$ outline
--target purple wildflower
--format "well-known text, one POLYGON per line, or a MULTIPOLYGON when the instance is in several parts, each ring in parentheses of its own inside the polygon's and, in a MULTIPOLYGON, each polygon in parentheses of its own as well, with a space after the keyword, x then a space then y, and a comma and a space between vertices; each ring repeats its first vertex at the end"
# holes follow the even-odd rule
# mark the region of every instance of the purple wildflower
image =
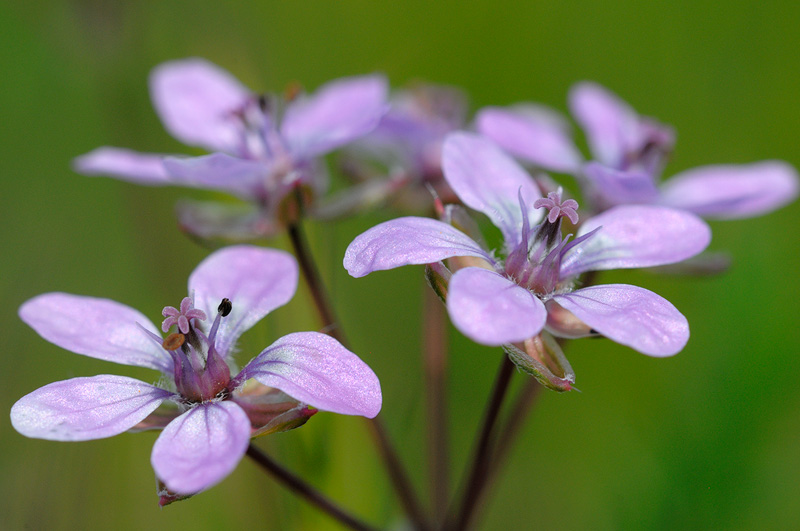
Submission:
POLYGON ((236 376, 231 377, 230 356, 240 335, 273 310, 289 301, 295 292, 298 274, 295 260, 285 252, 240 245, 219 250, 203 261, 189 277, 189 297, 184 298, 179 308, 165 307, 162 330, 178 329, 164 339, 144 314, 114 301, 59 293, 44 294, 27 301, 20 309, 21 318, 48 341, 79 354, 133 366, 148 367, 162 372, 164 385, 154 386, 128 377, 107 375, 73 379, 49 384, 23 397, 11 409, 11 420, 15 430, 29 437, 63 441, 88 440, 109 437, 133 429, 164 428, 153 448, 151 462, 157 476, 173 494, 188 495, 207 489, 228 475, 243 456, 251 437, 300 426, 318 410, 373 417, 381 410, 381 393, 378 379, 366 364, 329 336, 314 332, 293 333, 276 341, 247 364, 236 376))
POLYGON ((326 84, 310 97, 301 95, 288 102, 281 113, 277 98, 255 95, 226 71, 202 59, 187 59, 164 63, 155 68, 150 77, 150 91, 155 108, 166 128, 175 137, 188 145, 201 147, 216 153, 198 157, 179 158, 156 154, 144 154, 117 148, 101 147, 75 160, 76 171, 90 175, 104 174, 140 184, 155 185, 176 185, 224 191, 252 202, 258 208, 254 210, 231 209, 217 203, 183 203, 179 213, 182 225, 192 233, 205 237, 234 234, 241 237, 262 235, 273 231, 276 224, 275 211, 290 190, 300 184, 320 192, 325 185, 324 172, 315 159, 371 131, 387 108, 387 82, 382 76, 374 75, 341 79, 326 84))
POLYGON ((545 328, 557 335, 573 337, 598 333, 651 356, 670 356, 681 350, 689 337, 687 321, 668 301, 645 289, 620 283, 575 289, 575 278, 586 271, 650 266, 679 262, 702 251, 711 240, 708 226, 693 214, 659 206, 619 206, 583 222, 574 240, 561 236, 561 219, 577 217, 577 203, 554 194, 544 200, 533 180, 511 159, 489 142, 472 134, 456 133, 447 138, 443 153, 444 176, 464 204, 487 215, 504 235, 506 261, 499 261, 472 238, 447 223, 431 219, 408 217, 385 222, 357 237, 347 249, 343 266, 355 277, 408 264, 427 264, 455 257, 470 257, 467 267, 456 268, 447 288, 447 307, 453 323, 463 334, 484 345, 499 345, 522 342, 540 333, 545 328), (542 222, 543 212, 537 205, 549 211, 542 222))
POLYGON ((357 181, 357 185, 341 193, 322 206, 323 216, 332 217, 373 204, 389 201, 401 208, 419 211, 421 205, 430 205, 431 194, 427 187, 432 187, 441 198, 448 202, 455 197, 443 178, 441 164, 441 148, 446 135, 464 127, 467 109, 465 93, 454 87, 423 83, 418 83, 407 89, 396 92, 391 99, 391 105, 374 130, 348 146, 342 168, 345 174, 357 181))
POLYGON ((579 177, 587 189, 586 194, 600 211, 621 204, 657 204, 687 210, 701 216, 720 219, 744 218, 763 214, 787 204, 796 198, 800 189, 797 173, 793 167, 783 161, 765 161, 742 165, 713 165, 700 167, 680 173, 659 186, 660 173, 674 147, 675 135, 672 129, 650 118, 638 115, 633 108, 614 94, 595 83, 583 82, 575 85, 570 92, 569 103, 573 115, 584 131, 594 160, 586 163, 573 142, 568 123, 554 111, 541 107, 521 107, 506 109, 491 107, 481 110, 477 117, 477 129, 512 154, 545 169, 573 174, 579 177))

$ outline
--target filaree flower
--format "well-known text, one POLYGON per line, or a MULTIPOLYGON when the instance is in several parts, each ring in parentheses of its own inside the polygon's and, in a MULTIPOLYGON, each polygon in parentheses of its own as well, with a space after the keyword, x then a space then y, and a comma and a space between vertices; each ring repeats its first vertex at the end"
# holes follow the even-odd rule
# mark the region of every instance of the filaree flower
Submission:
POLYGON ((189 294, 177 307, 167 306, 163 311, 162 334, 142 313, 114 301, 59 293, 46 293, 28 301, 19 309, 21 318, 48 341, 79 354, 123 364, 157 369, 163 375, 158 386, 121 376, 105 375, 77 378, 49 384, 23 397, 11 409, 11 421, 16 430, 27 437, 64 441, 74 441, 106 438, 130 430, 163 429, 153 448, 151 462, 157 477, 169 491, 161 497, 163 503, 207 489, 228 475, 243 456, 252 437, 299 427, 319 410, 373 418, 381 408, 381 392, 377 377, 358 357, 329 336, 314 332, 293 333, 277 340, 249 362, 236 376, 231 375, 231 354, 240 335, 273 310, 289 301, 296 290, 298 271, 294 259, 286 252, 238 245, 220 250, 207 257, 189 277, 189 294))
POLYGON ((685 171, 660 184, 661 173, 675 145, 675 133, 672 128, 648 117, 639 115, 629 104, 597 83, 581 82, 573 86, 569 95, 569 106, 573 116, 584 130, 593 160, 586 161, 573 141, 569 124, 558 112, 539 105, 520 105, 508 108, 488 107, 477 113, 476 124, 478 131, 515 156, 543 169, 576 175, 584 190, 584 196, 591 201, 591 211, 601 211, 621 204, 656 204, 686 210, 704 217, 719 219, 735 219, 761 215, 786 205, 797 197, 800 186, 796 170, 786 162, 774 160, 735 165, 729 164, 703 166, 685 171))
POLYGON ((500 260, 465 233, 442 221, 411 216, 382 223, 357 237, 346 250, 344 266, 356 278, 371 272, 411 264, 428 264, 448 259, 454 272, 447 287, 447 309, 456 328, 478 343, 495 346, 524 342, 546 329, 556 335, 571 337, 599 334, 651 356, 670 356, 681 350, 690 336, 686 320, 671 303, 642 287, 620 284, 578 287, 577 278, 587 271, 651 266, 678 262, 701 252, 710 242, 710 231, 704 221, 687 212, 656 206, 618 206, 583 222, 574 237, 561 235, 562 220, 566 217, 572 223, 578 223, 578 202, 563 198, 560 190, 543 198, 533 180, 515 162, 487 140, 471 134, 456 133, 449 136, 444 146, 443 165, 446 179, 464 204, 487 215, 503 234, 505 260, 500 260), (457 257, 471 257, 469 261, 451 259, 457 257))
POLYGON ((429 212, 431 204, 430 187, 445 201, 457 200, 443 177, 441 165, 441 148, 446 135, 464 127, 467 113, 467 96, 455 87, 420 82, 392 94, 389 109, 372 131, 347 146, 342 152, 341 172, 353 182, 351 186, 317 204, 317 215, 324 218, 334 218, 386 204, 411 212, 429 212))
POLYGON ((387 82, 380 74, 335 80, 323 86, 311 97, 296 90, 285 98, 253 93, 226 71, 202 59, 187 59, 164 63, 155 68, 150 77, 150 92, 156 110, 169 133, 188 145, 205 148, 215 153, 198 157, 182 157, 139 153, 125 149, 106 147, 97 149, 75 160, 76 170, 87 175, 107 175, 145 185, 176 185, 224 191, 246 200, 250 205, 228 205, 216 202, 182 202, 178 208, 181 227, 198 237, 244 239, 273 234, 280 226, 279 207, 291 191, 302 186, 313 194, 321 193, 327 185, 326 171, 317 158, 371 131, 387 109, 387 82))

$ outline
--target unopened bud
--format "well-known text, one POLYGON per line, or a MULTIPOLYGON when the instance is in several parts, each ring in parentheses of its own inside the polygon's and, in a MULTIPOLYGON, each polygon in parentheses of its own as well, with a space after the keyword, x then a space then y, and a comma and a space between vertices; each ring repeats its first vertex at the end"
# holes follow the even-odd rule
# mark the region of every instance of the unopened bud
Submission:
POLYGON ((534 377, 544 386, 554 391, 563 392, 569 391, 574 389, 575 374, 572 368, 555 339, 547 331, 542 331, 539 335, 532 337, 520 344, 505 344, 502 348, 519 369, 534 377))
POLYGON ((428 284, 431 287, 442 302, 446 303, 449 281, 452 276, 452 274, 442 262, 437 262, 426 265, 425 277, 428 284))

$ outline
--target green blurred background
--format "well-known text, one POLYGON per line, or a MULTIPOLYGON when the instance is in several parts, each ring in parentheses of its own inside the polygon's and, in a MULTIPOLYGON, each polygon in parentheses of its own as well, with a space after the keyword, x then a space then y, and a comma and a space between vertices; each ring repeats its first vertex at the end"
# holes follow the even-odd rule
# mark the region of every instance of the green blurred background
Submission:
MULTIPOLYGON (((0 410, 7 412, 19 397, 51 381, 110 372, 154 381, 155 374, 70 354, 44 341, 17 318, 19 304, 41 292, 60 291, 113 298, 158 319, 162 307, 180 302, 190 270, 208 253, 177 232, 172 209, 178 197, 209 197, 193 190, 144 188, 108 179, 88 179, 70 171, 71 158, 104 144, 157 152, 185 152, 185 148, 166 134, 151 107, 146 82, 149 69, 165 60, 199 55, 223 66, 256 91, 279 90, 295 79, 311 90, 333 77, 381 71, 397 86, 420 79, 462 86, 470 93, 472 108, 533 99, 564 110, 568 86, 581 79, 599 80, 640 110, 676 127, 679 143, 666 175, 701 164, 778 158, 800 166, 799 3, 791 2, 688 0, 669 2, 429 2, 209 2, 20 1, 0 4, 0 54, 2 58, 2 225, 0 410)), ((798 203, 759 219, 713 223, 713 250, 731 250, 735 266, 717 278, 662 277, 642 272, 611 273, 600 280, 640 284, 670 299, 689 319, 693 335, 685 350, 672 359, 652 359, 607 341, 578 341, 567 348, 582 393, 545 393, 531 416, 480 521, 484 529, 791 529, 800 527, 800 360, 798 344, 798 203)), ((337 525, 280 488, 245 458, 231 477, 204 494, 159 511, 149 456, 156 433, 127 434, 98 442, 62 443, 26 439, 0 421, 0 526, 9 529, 220 529, 224 528, 329 529, 337 525)), ((421 268, 406 268, 352 280, 340 266, 344 248, 358 233, 391 215, 385 211, 331 226, 310 225, 312 241, 353 349, 377 371, 384 389, 383 417, 417 486, 425 492, 424 402, 419 355, 423 281, 421 268)), ((321 413, 300 430, 260 439, 260 445, 352 511, 381 526, 400 526, 397 507, 361 419, 321 413)), ((451 459, 454 483, 460 476, 500 355, 497 350, 475 346, 451 329, 451 459)), ((243 338, 241 364, 281 334, 320 327, 304 290, 243 338)))

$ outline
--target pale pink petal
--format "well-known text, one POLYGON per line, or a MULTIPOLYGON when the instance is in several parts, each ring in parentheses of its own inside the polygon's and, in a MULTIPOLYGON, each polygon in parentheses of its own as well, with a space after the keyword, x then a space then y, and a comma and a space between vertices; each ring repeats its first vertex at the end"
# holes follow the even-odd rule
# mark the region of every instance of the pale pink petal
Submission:
POLYGON ((702 216, 720 219, 733 219, 757 216, 779 208, 795 200, 798 195, 799 183, 797 171, 790 165, 781 161, 765 161, 744 165, 718 165, 699 167, 679 174, 668 180, 662 187, 661 202, 666 205, 688 210, 702 216))
POLYGON ((232 401, 203 403, 191 409, 171 422, 159 436, 153 448, 151 462, 157 477, 162 480, 170 491, 181 494, 194 494, 215 485, 232 472, 245 453, 250 439, 251 425, 246 413, 232 401))
POLYGON ((535 224, 544 215, 542 211, 533 207, 534 202, 541 197, 541 193, 532 178, 512 159, 491 142, 479 136, 465 133, 453 133, 446 138, 443 150, 443 168, 445 177, 452 188, 464 204, 487 215, 494 224, 502 230, 508 248, 515 248, 521 240, 522 220, 522 212, 520 206, 520 196, 528 212, 528 218, 531 225, 535 224))
POLYGON ((127 377, 107 375, 85 378, 76 378, 47 385, 25 396, 15 403, 11 410, 11 421, 14 428, 20 433, 28 437, 62 441, 80 441, 110 437, 129 430, 143 420, 166 399, 173 397, 173 393, 127 377))
POLYGON ((152 368, 168 374, 172 372, 172 360, 166 352, 153 343, 142 328, 158 336, 158 330, 147 317, 136 310, 112 300, 58 293, 45 293, 25 302, 19 309, 20 318, 46 340, 72 352, 121 364, 152 368))
POLYGON ((455 256, 471 256, 483 258, 492 263, 495 261, 472 239, 450 225, 433 219, 414 217, 404 217, 384 222, 359 235, 347 248, 344 259, 344 267, 353 277, 362 277, 374 271, 391 269, 405 265, 431 263, 455 256))
POLYGON ((595 159, 607 166, 618 168, 622 167, 628 150, 636 144, 639 131, 639 118, 634 109, 614 94, 598 84, 590 82, 582 82, 573 86, 569 95, 570 108, 575 118, 585 131, 589 145, 595 159))
POLYGON ((702 252, 710 244, 711 233, 707 224, 695 215, 687 212, 664 207, 644 205, 620 205, 589 219, 581 227, 577 235, 581 236, 601 227, 592 237, 570 249, 563 258, 560 274, 561 280, 587 271, 629 268, 649 267, 679 262, 702 252))
POLYGON ((364 362, 334 339, 324 334, 312 332, 290 334, 278 340, 251 361, 236 378, 239 384, 252 377, 267 386, 279 389, 295 399, 321 410, 350 415, 359 415, 371 418, 375 417, 381 409, 382 398, 379 381, 373 372, 364 362))
POLYGON ((491 346, 497 346, 507 343, 522 341, 538 334, 544 326, 546 319, 546 311, 544 305, 533 293, 510 280, 494 272, 482 268, 468 267, 457 271, 451 279, 448 287, 447 308, 454 325, 466 336, 479 343, 491 346))
POLYGON ((645 354, 657 357, 664 357, 676 354, 685 346, 689 337, 688 321, 671 303, 654 293, 640 287, 619 284, 588 287, 563 295, 556 295, 553 299, 594 330, 611 339, 645 354))
POLYGON ((163 63, 152 70, 150 77, 150 93, 155 108, 166 128, 174 137, 187 144, 208 148, 208 150, 234 152, 241 139, 242 124, 236 114, 252 96, 249 90, 238 82, 230 73, 203 59, 193 58, 163 63))
POLYGON ((379 75, 371 75, 339 79, 328 83, 319 89, 314 95, 291 102, 288 106, 281 127, 281 131, 293 155, 300 158, 309 158, 323 154, 358 138, 375 128, 381 117, 388 109, 388 85, 386 79, 379 75))
POLYGON ((247 160, 221 153, 216 153, 209 155, 188 158, 168 157, 164 160, 164 166, 169 175, 172 184, 207 189, 226 191, 247 200, 257 199, 259 195, 266 185, 266 180, 269 174, 269 168, 267 164, 261 161, 247 160))
POLYGON ((590 162, 584 166, 583 173, 590 185, 591 192, 603 207, 607 207, 622 204, 649 204, 657 202, 659 194, 653 175, 642 171, 620 171, 595 162, 590 162))
POLYGON ((111 147, 100 147, 88 153, 78 157, 72 162, 76 172, 91 176, 98 175, 104 175, 139 184, 148 185, 164 185, 169 184, 169 176, 163 165, 164 155, 141 153, 126 149, 111 147))
POLYGON ((273 310, 287 303, 295 293, 298 280, 298 271, 295 259, 288 252, 245 245, 240 245, 220 249, 209 256, 199 264, 189 278, 189 293, 194 295, 195 307, 204 311, 211 321, 217 316, 219 303, 226 297, 232 302, 232 312, 223 318, 216 339, 217 350, 223 357, 228 355, 233 344, 239 336, 273 310))
POLYGON ((577 172, 583 159, 568 131, 560 121, 550 115, 555 111, 543 112, 517 112, 513 109, 505 109, 494 107, 488 107, 479 112, 476 119, 478 132, 489 138, 510 153, 545 169, 568 173, 577 172))

